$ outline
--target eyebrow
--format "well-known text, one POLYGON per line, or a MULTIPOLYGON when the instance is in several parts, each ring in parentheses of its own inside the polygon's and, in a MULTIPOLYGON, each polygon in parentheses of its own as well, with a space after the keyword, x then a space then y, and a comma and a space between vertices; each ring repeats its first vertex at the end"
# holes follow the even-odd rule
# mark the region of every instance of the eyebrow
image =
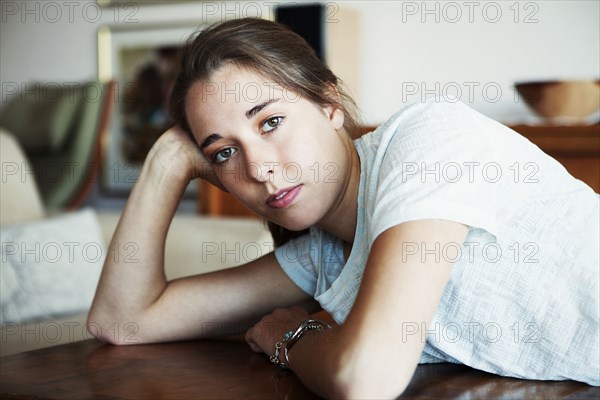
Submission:
POLYGON ((252 117, 257 113, 269 105, 276 102, 280 100, 279 98, 275 99, 272 99, 264 102, 254 107, 246 112, 245 114, 248 119, 252 117))
POLYGON ((200 149, 203 150, 215 142, 223 138, 220 134, 214 133, 210 135, 200 144, 200 149))
MULTIPOLYGON (((279 98, 275 99, 272 99, 264 102, 252 108, 245 113, 245 116, 249 119, 255 115, 263 109, 271 104, 276 102, 280 100, 279 98)), ((200 145, 200 149, 202 150, 219 140, 224 137, 217 133, 213 133, 208 136, 200 145)))

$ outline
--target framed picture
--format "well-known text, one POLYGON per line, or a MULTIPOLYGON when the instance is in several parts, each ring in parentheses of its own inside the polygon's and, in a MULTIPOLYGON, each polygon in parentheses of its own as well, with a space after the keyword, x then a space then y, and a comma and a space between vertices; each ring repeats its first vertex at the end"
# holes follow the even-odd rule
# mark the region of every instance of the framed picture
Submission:
MULTIPOLYGON (((105 82, 111 80, 116 81, 116 92, 107 140, 103 145, 102 178, 102 190, 110 195, 127 195, 138 178, 144 159, 157 138, 167 129, 173 125, 168 112, 168 101, 176 76, 179 63, 179 51, 189 36, 204 26, 191 23, 184 23, 175 25, 141 25, 132 29, 119 26, 104 26, 98 32, 99 64, 99 80, 105 82)), ((196 182, 192 182, 186 191, 186 196, 196 196, 196 182)))

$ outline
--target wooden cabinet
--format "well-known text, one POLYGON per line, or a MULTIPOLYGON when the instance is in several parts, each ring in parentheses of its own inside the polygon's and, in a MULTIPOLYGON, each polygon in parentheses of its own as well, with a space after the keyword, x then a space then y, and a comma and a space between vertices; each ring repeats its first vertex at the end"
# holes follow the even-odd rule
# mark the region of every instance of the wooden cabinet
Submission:
MULTIPOLYGON (((586 126, 539 126, 515 125, 510 127, 526 137, 548 154, 561 162, 572 175, 586 183, 598 193, 600 192, 600 124, 586 126)), ((198 209, 202 215, 260 218, 248 210, 232 196, 202 180, 199 186, 199 198, 198 209)), ((371 131, 375 127, 365 127, 360 130, 364 133, 371 131)))
POLYGON ((596 193, 600 193, 600 124, 584 126, 539 126, 515 125, 510 127, 527 138, 546 153, 558 161, 575 177, 581 180, 593 188, 596 193))

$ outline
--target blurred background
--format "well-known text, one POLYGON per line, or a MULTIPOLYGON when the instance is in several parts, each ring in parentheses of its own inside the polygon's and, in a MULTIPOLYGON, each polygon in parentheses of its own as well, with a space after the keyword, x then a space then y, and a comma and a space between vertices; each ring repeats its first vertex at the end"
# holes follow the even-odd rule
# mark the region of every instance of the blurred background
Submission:
MULTIPOLYGON (((596 81, 600 74, 600 2, 594 0, 572 1, 355 1, 315 2, 227 1, 223 2, 142 0, 14 1, 1 0, 0 61, 2 126, 15 134, 32 157, 43 199, 51 207, 66 207, 78 195, 76 203, 90 205, 100 209, 118 210, 122 207, 148 148, 169 123, 165 110, 165 100, 175 71, 177 46, 193 31, 214 22, 237 17, 257 17, 282 20, 301 30, 337 74, 344 80, 359 106, 364 125, 372 127, 383 122, 405 104, 421 101, 430 96, 453 96, 492 118, 507 124, 544 124, 543 120, 527 106, 515 88, 515 82, 562 81, 596 81), (58 167, 50 163, 48 146, 65 151, 66 142, 73 143, 72 125, 83 111, 70 99, 71 108, 59 101, 73 96, 75 86, 81 89, 84 101, 96 103, 95 118, 89 115, 87 129, 97 129, 104 122, 101 132, 75 134, 93 136, 104 134, 94 162, 99 164, 97 170, 72 172, 64 166, 71 162, 90 165, 90 143, 82 143, 68 156, 60 156, 58 167), (55 180, 38 178, 42 175, 66 177, 69 173, 76 176, 86 175, 86 183, 95 180, 85 193, 50 194, 58 185, 55 180), (107 81, 115 80, 110 92, 111 110, 106 110, 107 81), (59 126, 48 134, 40 125, 59 126)), ((198 187, 191 185, 182 204, 180 212, 195 212, 198 208, 198 187)), ((575 123, 597 123, 598 113, 587 111, 575 123)))

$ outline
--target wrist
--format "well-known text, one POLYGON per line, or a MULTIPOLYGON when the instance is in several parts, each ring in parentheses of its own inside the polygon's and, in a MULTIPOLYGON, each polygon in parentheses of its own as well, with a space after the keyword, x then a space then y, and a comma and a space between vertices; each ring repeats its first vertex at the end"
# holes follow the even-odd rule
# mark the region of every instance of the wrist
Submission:
POLYGON ((276 343, 274 355, 270 357, 271 362, 284 369, 289 369, 290 360, 289 359, 289 353, 292 348, 297 342, 308 334, 313 333, 317 334, 325 330, 333 328, 328 323, 318 320, 308 319, 303 322, 293 331, 289 331, 285 332, 281 341, 276 343))
POLYGON ((155 143, 148 154, 144 166, 156 173, 167 176, 171 179, 175 179, 178 182, 182 182, 186 185, 193 179, 202 176, 203 169, 205 169, 205 161, 199 150, 198 146, 190 140, 186 134, 176 129, 172 129, 164 133, 155 143))
POLYGON ((163 188, 171 192, 174 190, 183 192, 189 183, 193 178, 191 169, 187 167, 186 163, 177 160, 177 155, 155 154, 149 153, 141 171, 140 178, 144 177, 154 185, 155 189, 162 190, 163 188))
MULTIPOLYGON (((148 157, 143 165, 139 175, 128 198, 125 210, 125 216, 133 215, 137 220, 139 215, 150 216, 155 216, 151 219, 154 229, 167 228, 177 208, 189 181, 181 177, 181 175, 165 165, 161 165, 148 157)), ((138 220, 135 226, 139 226, 140 221, 138 220)))

